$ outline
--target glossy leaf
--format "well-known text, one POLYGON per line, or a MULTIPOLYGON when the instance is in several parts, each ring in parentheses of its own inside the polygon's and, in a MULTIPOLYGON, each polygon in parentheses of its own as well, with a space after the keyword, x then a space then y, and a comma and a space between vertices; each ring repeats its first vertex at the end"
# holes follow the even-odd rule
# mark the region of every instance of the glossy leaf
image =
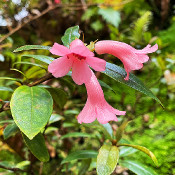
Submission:
POLYGON ((22 132, 30 139, 31 139, 40 132, 42 128, 46 125, 51 115, 53 107, 53 101, 51 96, 49 92, 43 88, 39 87, 38 87, 19 86, 15 91, 12 96, 10 104, 12 115, 14 119, 15 122, 22 132))
POLYGON ((96 158, 98 153, 97 151, 91 150, 79 150, 77 151, 76 151, 68 155, 62 162, 62 164, 65 163, 75 160, 86 159, 92 158, 96 158))
POLYGON ((124 69, 114 64, 106 62, 106 70, 102 73, 104 73, 108 76, 115 80, 132 88, 150 97, 154 99, 163 106, 160 100, 145 86, 142 81, 137 78, 136 76, 131 73, 130 72, 129 80, 127 81, 123 79, 126 77, 126 73, 124 69))
POLYGON ((0 80, 10 80, 19 82, 23 82, 21 80, 17 78, 5 77, 0 77, 0 80))
POLYGON ((78 132, 72 132, 74 133, 69 133, 61 137, 60 139, 70 138, 75 137, 73 138, 80 137, 92 137, 92 135, 90 134, 78 132))
POLYGON ((97 157, 97 174, 100 175, 109 175, 113 172, 116 167, 119 157, 119 151, 117 147, 116 146, 108 145, 104 145, 100 148, 99 153, 97 157))
POLYGON ((13 89, 10 89, 12 88, 0 86, 0 91, 6 91, 13 92, 13 89))
POLYGON ((5 140, 16 134, 19 130, 19 129, 15 123, 11 124, 10 124, 4 129, 3 134, 4 140, 5 140))
POLYGON ((104 129, 108 132, 112 139, 113 135, 113 130, 110 124, 108 123, 104 124, 99 124, 102 125, 104 129))
POLYGON ((43 62, 49 64, 55 59, 53 58, 48 56, 42 55, 33 55, 27 54, 29 55, 22 55, 22 57, 27 57, 34 58, 35 59, 43 62))
POLYGON ((61 39, 64 45, 65 46, 69 48, 70 43, 74 40, 80 37, 79 30, 79 26, 77 25, 78 26, 71 27, 67 29, 61 39))
POLYGON ((138 150, 131 147, 122 146, 124 147, 120 148, 120 157, 123 157, 128 156, 138 151, 138 150))
POLYGON ((38 49, 49 50, 52 48, 48 46, 36 45, 24 45, 26 46, 22 46, 14 50, 13 52, 17 52, 29 50, 38 49))
POLYGON ((22 136, 23 134, 23 138, 27 146, 35 157, 40 160, 40 161, 45 162, 49 161, 49 154, 45 144, 45 141, 43 136, 40 132, 39 134, 35 136, 32 140, 28 139, 23 133, 22 136))
POLYGON ((146 148, 142 146, 137 145, 125 144, 121 144, 118 146, 126 146, 134 148, 143 152, 146 154, 152 159, 156 166, 158 166, 158 164, 157 160, 155 156, 151 151, 146 148))
POLYGON ((120 160, 119 163, 121 165, 124 167, 128 168, 128 169, 138 175, 159 175, 151 168, 146 166, 139 162, 132 160, 120 160))

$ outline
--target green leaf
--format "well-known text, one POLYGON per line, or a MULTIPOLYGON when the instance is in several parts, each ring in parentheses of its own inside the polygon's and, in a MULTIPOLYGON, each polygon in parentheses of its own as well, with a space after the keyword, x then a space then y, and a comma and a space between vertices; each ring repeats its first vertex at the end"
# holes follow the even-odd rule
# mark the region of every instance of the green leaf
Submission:
POLYGON ((118 146, 126 146, 134 148, 143 152, 147 154, 153 161, 158 168, 158 163, 156 158, 154 154, 148 149, 142 146, 137 145, 125 144, 121 144, 118 146))
POLYGON ((61 163, 62 164, 75 160, 86 159, 92 158, 96 158, 98 153, 97 151, 91 150, 80 150, 76 151, 68 155, 61 163))
POLYGON ((115 91, 107 84, 101 80, 98 80, 101 86, 113 91, 115 94, 115 91))
POLYGON ((128 147, 124 146, 120 149, 120 157, 123 157, 128 156, 138 151, 138 150, 131 148, 133 147, 128 147))
POLYGON ((0 86, 0 91, 6 91, 13 92, 13 89, 12 89, 8 87, 4 87, 0 86))
POLYGON ((90 134, 78 132, 72 132, 74 133, 69 133, 61 137, 60 139, 70 138, 71 137, 76 137, 74 138, 79 137, 94 137, 90 134))
POLYGON ((150 97, 154 99, 163 106, 163 105, 159 99, 143 84, 141 80, 139 80, 136 76, 131 73, 130 72, 129 80, 127 81, 123 79, 126 77, 126 73, 124 69, 114 64, 106 62, 106 69, 103 73, 115 80, 132 88, 150 97))
POLYGON ((49 120, 49 124, 51 124, 61 120, 64 119, 63 116, 62 116, 58 114, 52 114, 49 120))
POLYGON ((0 77, 0 80, 10 80, 20 82, 22 82, 21 79, 14 78, 8 77, 0 77))
POLYGON ((53 101, 51 96, 49 92, 43 88, 39 87, 37 87, 19 86, 15 91, 12 96, 10 104, 12 115, 13 117, 15 122, 22 132, 30 139, 31 139, 40 132, 42 128, 46 125, 52 113, 53 105, 53 101))
POLYGON ((15 62, 13 65, 14 68, 14 65, 19 64, 25 64, 35 66, 40 67, 44 69, 45 69, 47 68, 39 64, 28 62, 15 62))
POLYGON ((50 50, 52 48, 48 46, 36 45, 24 45, 26 46, 22 46, 14 50, 13 52, 18 52, 26 50, 40 49, 46 50, 50 50))
POLYGON ((100 175, 110 175, 114 170, 115 169, 118 162, 119 156, 119 151, 117 147, 116 146, 108 145, 104 145, 100 148, 99 153, 97 157, 97 174, 100 175))
POLYGON ((78 26, 71 27, 67 29, 61 39, 64 45, 65 46, 69 48, 70 43, 74 40, 80 37, 79 30, 79 26, 77 25, 78 26))
POLYGON ((48 56, 42 55, 33 55, 27 54, 29 55, 23 55, 20 57, 30 57, 43 62, 49 64, 55 59, 53 58, 48 56))
POLYGON ((4 140, 5 140, 14 135, 19 131, 19 129, 15 123, 11 124, 10 124, 4 129, 3 134, 4 140))
POLYGON ((131 160, 120 160, 120 162, 119 162, 122 166, 127 168, 131 171, 138 175, 158 175, 154 170, 149 167, 146 166, 139 162, 131 160))
POLYGON ((57 88, 50 88, 49 86, 48 90, 51 94, 54 101, 57 106, 61 109, 63 108, 67 101, 67 99, 68 97, 66 92, 61 89, 57 88))
POLYGON ((0 121, 0 124, 9 123, 14 123, 14 121, 12 120, 2 120, 4 121, 0 121))
POLYGON ((82 161, 81 162, 81 167, 79 169, 78 175, 85 175, 87 172, 89 168, 91 163, 91 159, 86 159, 82 161))
POLYGON ((120 141, 121 137, 122 138, 124 131, 126 127, 130 121, 126 121, 128 120, 125 121, 120 125, 116 131, 116 138, 117 142, 120 141))
POLYGON ((110 124, 108 123, 104 124, 99 124, 102 125, 104 129, 108 132, 112 139, 113 135, 113 130, 110 124))
POLYGON ((118 11, 111 8, 108 8, 104 9, 100 8, 98 12, 99 15, 102 15, 103 19, 107 21, 105 22, 107 22, 113 25, 114 25, 117 29, 121 20, 120 15, 120 13, 118 11))
POLYGON ((35 157, 40 160, 40 161, 45 162, 49 161, 49 154, 45 144, 45 141, 43 136, 40 132, 39 134, 35 136, 32 140, 30 140, 23 134, 22 133, 23 137, 23 138, 27 146, 35 157))

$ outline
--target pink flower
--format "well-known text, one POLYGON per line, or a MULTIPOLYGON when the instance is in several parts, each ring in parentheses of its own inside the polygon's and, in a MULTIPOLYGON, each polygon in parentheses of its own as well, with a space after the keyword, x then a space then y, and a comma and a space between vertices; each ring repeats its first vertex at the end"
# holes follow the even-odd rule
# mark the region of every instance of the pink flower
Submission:
POLYGON ((95 51, 99 54, 104 54, 106 53, 111 54, 117 57, 123 62, 125 70, 127 73, 125 80, 129 80, 129 72, 132 70, 137 70, 142 68, 143 66, 143 64, 141 63, 147 62, 149 58, 146 54, 154 52, 158 49, 158 45, 156 43, 154 46, 148 45, 143 49, 141 50, 137 50, 129 45, 128 44, 116 41, 104 40, 105 41, 100 41, 95 44, 95 51))
POLYGON ((116 121, 118 120, 116 116, 117 115, 125 115, 125 111, 120 111, 116 109, 115 109, 107 103, 104 97, 103 91, 96 77, 92 71, 91 72, 91 77, 90 81, 86 82, 85 85, 87 90, 87 94, 88 96, 87 101, 83 109, 80 113, 77 118, 79 123, 90 123, 94 121, 97 117, 97 119, 101 124, 105 124, 109 122, 110 121, 116 121))
POLYGON ((52 48, 50 50, 51 53, 62 57, 56 59, 50 63, 48 67, 48 71, 56 78, 64 76, 69 72, 72 67, 72 77, 75 83, 79 85, 85 83, 90 80, 91 76, 91 71, 89 67, 90 65, 94 70, 99 71, 105 71, 106 61, 103 60, 96 57, 94 57, 94 53, 89 50, 84 44, 81 40, 77 39, 73 41, 72 41, 70 45, 70 49, 62 45, 55 43, 54 44, 52 48))
POLYGON ((60 4, 61 2, 61 0, 55 0, 56 5, 57 4, 60 4))

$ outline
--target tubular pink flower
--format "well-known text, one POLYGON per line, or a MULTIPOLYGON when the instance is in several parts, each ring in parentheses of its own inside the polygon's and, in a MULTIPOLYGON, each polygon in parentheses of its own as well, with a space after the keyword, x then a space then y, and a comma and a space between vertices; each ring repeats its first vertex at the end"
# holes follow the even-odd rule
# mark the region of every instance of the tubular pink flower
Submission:
POLYGON ((85 83, 90 80, 91 76, 91 71, 89 67, 90 65, 94 70, 99 71, 105 71, 106 61, 93 56, 95 54, 89 50, 84 44, 81 40, 77 39, 73 41, 72 41, 70 45, 70 49, 64 46, 57 43, 54 43, 53 47, 50 50, 51 53, 62 57, 56 59, 50 63, 48 67, 48 71, 56 78, 64 76, 68 73, 71 68, 72 68, 72 77, 75 83, 79 85, 85 83))
POLYGON ((143 64, 141 63, 147 62, 149 58, 146 54, 154 52, 158 49, 158 45, 156 43, 154 46, 148 45, 143 49, 141 50, 137 50, 129 45, 125 43, 120 42, 116 41, 104 40, 102 41, 100 41, 95 44, 95 51, 99 54, 104 54, 106 53, 111 54, 117 57, 123 62, 125 70, 127 73, 127 77, 126 75, 125 80, 129 80, 129 72, 132 70, 137 70, 142 68, 143 66, 143 64))
POLYGON ((61 2, 61 0, 54 0, 56 4, 60 4, 61 2))
POLYGON ((83 109, 80 113, 77 118, 79 123, 81 124, 82 122, 85 123, 89 123, 93 122, 97 117, 97 119, 101 124, 105 124, 109 122, 110 121, 116 121, 118 120, 116 116, 117 115, 125 115, 125 111, 120 111, 116 109, 115 109, 107 103, 104 97, 103 91, 96 77, 92 71, 91 72, 91 76, 90 81, 86 82, 85 84, 87 91, 87 93, 88 97, 85 105, 83 109))

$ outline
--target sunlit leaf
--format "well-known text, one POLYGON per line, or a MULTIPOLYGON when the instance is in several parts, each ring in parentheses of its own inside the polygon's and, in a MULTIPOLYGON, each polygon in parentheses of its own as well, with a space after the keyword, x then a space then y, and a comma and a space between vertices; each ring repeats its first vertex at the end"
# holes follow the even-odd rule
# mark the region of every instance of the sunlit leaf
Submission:
POLYGON ((100 148, 99 153, 97 157, 97 174, 100 175, 110 175, 114 170, 117 164, 119 157, 119 151, 117 147, 116 146, 108 145, 104 145, 100 148))
POLYGON ((42 128, 46 125, 51 115, 53 107, 53 101, 51 96, 49 92, 43 88, 39 87, 38 87, 19 86, 15 91, 12 96, 10 104, 12 115, 14 119, 15 122, 22 132, 30 139, 31 139, 40 132, 42 128))

